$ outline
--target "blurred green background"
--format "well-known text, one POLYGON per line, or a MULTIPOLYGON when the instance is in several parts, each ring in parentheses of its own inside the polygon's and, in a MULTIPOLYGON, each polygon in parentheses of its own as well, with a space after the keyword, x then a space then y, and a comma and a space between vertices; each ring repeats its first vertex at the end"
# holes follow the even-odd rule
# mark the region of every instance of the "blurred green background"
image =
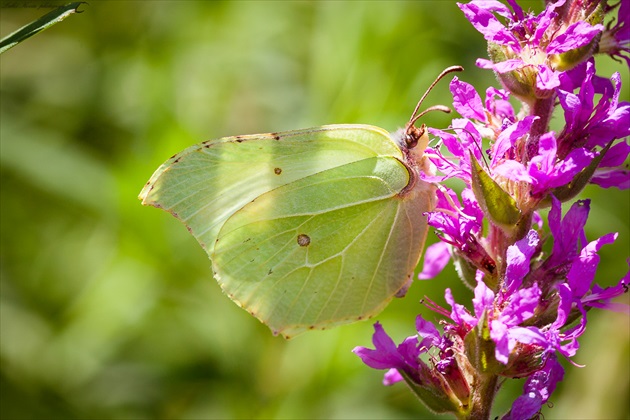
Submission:
MULTIPOLYGON (((475 85, 480 92, 497 83, 491 73, 474 68, 475 58, 485 56, 484 42, 452 1, 386 2, 301 2, 91 1, 82 11, 0 56, 1 128, 1 342, 1 418, 6 419, 66 419, 355 418, 433 418, 402 385, 382 387, 382 373, 365 367, 350 351, 355 345, 371 345, 372 321, 309 334, 285 342, 223 296, 212 275, 206 254, 178 221, 158 209, 142 207, 136 196, 155 169, 170 156, 194 143, 227 135, 286 130, 333 123, 366 123, 392 130, 404 125, 421 94, 443 68, 457 63, 468 69, 459 77, 475 85)), ((582 369, 567 365, 565 380, 551 399, 555 408, 544 410, 545 418, 628 418, 630 328, 627 315, 593 310, 575 362, 588 365, 582 369)), ((629 192, 589 188, 583 195, 594 199, 587 233, 591 239, 613 230, 621 233, 617 242, 604 248, 597 282, 607 287, 626 273, 629 253, 629 192)), ((443 289, 451 286, 460 302, 470 301, 471 292, 459 284, 451 267, 436 280, 414 284, 406 299, 396 300, 378 318, 397 342, 413 332, 417 312, 434 321, 437 317, 417 303, 425 294, 443 306, 443 289)), ((37 2, 2 2, 1 37, 46 13, 37 2)), ((523 381, 508 381, 496 402, 495 413, 504 413, 521 390, 523 381)), ((598 62, 600 75, 622 70, 625 85, 623 97, 628 100, 628 69, 605 57, 598 62)), ((451 103, 447 80, 435 88, 424 106, 451 103)), ((429 126, 446 127, 449 119, 435 112, 423 119, 429 126)), ((540 10, 539 1, 525 4, 540 10)))

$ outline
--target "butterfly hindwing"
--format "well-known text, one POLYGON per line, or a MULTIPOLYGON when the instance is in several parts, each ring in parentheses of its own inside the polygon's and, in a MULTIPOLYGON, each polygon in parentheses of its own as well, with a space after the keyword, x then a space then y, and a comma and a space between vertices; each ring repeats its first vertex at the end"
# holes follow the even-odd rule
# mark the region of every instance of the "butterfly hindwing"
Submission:
POLYGON ((230 217, 221 230, 211 258, 220 284, 231 297, 275 331, 287 336, 311 328, 321 328, 368 317, 378 312, 404 285, 415 265, 410 266, 409 259, 412 231, 410 217, 406 212, 406 202, 396 196, 408 184, 409 174, 404 165, 394 157, 373 157, 327 170, 265 193, 230 217))

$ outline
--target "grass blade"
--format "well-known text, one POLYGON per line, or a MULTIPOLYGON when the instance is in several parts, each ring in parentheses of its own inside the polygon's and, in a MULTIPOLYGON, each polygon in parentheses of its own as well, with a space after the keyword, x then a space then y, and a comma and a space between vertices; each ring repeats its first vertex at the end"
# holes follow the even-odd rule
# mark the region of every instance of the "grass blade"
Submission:
POLYGON ((86 2, 72 2, 56 9, 50 12, 38 19, 12 33, 1 40, 0 41, 0 54, 6 51, 21 42, 53 25, 63 20, 68 16, 74 13, 82 13, 78 9, 81 4, 86 2))

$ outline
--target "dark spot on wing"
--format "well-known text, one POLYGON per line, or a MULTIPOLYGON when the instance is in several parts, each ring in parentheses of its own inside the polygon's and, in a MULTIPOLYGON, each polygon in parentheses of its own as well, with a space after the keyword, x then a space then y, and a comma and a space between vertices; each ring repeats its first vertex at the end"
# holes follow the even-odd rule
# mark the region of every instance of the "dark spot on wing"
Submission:
POLYGON ((299 234, 297 237, 297 242, 299 246, 304 247, 308 246, 310 243, 310 238, 308 235, 304 234, 299 234))
POLYGON ((280 175, 282 173, 282 169, 277 167, 275 169, 274 167, 274 172, 276 175, 280 175))
POLYGON ((274 139, 275 140, 280 140, 280 137, 278 133, 270 133, 270 134, 274 139))
POLYGON ((268 275, 271 275, 273 272, 274 271, 270 268, 268 272, 268 275))

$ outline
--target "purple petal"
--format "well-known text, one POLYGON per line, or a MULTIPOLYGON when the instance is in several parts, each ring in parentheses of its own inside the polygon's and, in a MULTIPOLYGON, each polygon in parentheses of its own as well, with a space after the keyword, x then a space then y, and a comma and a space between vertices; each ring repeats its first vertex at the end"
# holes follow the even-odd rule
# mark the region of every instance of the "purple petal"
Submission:
POLYGON ((385 374, 383 380, 383 385, 388 386, 390 386, 398 382, 400 382, 404 380, 404 379, 397 369, 393 368, 390 368, 385 374))
POLYGON ((510 413, 510 419, 527 419, 535 417, 542 407, 548 400, 555 389, 558 382, 562 381, 564 374, 564 370, 554 356, 549 356, 543 368, 529 377, 524 386, 524 393, 513 404, 510 413))
POLYGON ((630 144, 624 141, 622 141, 612 146, 608 151, 599 164, 599 168, 622 166, 630 154, 630 144))
POLYGON ((503 311, 500 317, 501 321, 507 325, 511 326, 515 326, 530 318, 534 315, 535 310, 539 303, 542 292, 535 282, 532 287, 518 290, 510 294, 510 300, 507 306, 503 311))
POLYGON ((485 4, 491 7, 497 7, 498 2, 472 2, 467 4, 457 3, 458 7, 462 10, 466 17, 471 23, 484 37, 488 41, 504 45, 509 45, 520 51, 518 40, 514 36, 491 12, 485 8, 485 4))
POLYGON ((599 24, 592 26, 584 21, 578 21, 569 26, 564 33, 556 37, 547 45, 547 54, 559 54, 579 48, 590 43, 597 34, 604 30, 604 26, 599 24))
POLYGON ((591 242, 583 248, 567 275, 567 279, 574 296, 580 298, 590 289, 591 282, 593 281, 600 258, 597 253, 603 245, 612 243, 617 239, 618 233, 611 233, 601 237, 596 240, 591 242))
POLYGON ((532 392, 528 392, 518 397, 513 404, 510 412, 510 416, 503 420, 519 420, 535 418, 539 411, 541 410, 543 403, 542 399, 538 393, 532 392))
POLYGON ((416 329, 419 335, 424 338, 429 338, 435 343, 439 343, 441 337, 440 336, 439 332, 433 323, 422 318, 419 314, 416 318, 416 329))
MULTIPOLYGON (((627 292, 630 281, 630 269, 623 278, 614 286, 603 289, 596 284, 593 286, 591 294, 581 299, 582 303, 586 305, 615 311, 623 313, 630 314, 630 306, 623 304, 617 304, 610 301, 610 300, 627 292)), ((630 266, 630 258, 627 261, 630 266)))
POLYGON ((536 186, 540 185, 536 190, 545 189, 553 172, 555 164, 557 151, 557 145, 554 133, 552 131, 544 134, 539 138, 538 147, 538 154, 532 158, 528 167, 530 175, 535 181, 536 186))
POLYGON ((530 230, 525 237, 508 247, 506 258, 507 266, 505 274, 507 293, 510 294, 520 287, 525 276, 530 270, 530 259, 536 250, 539 243, 539 237, 537 231, 530 230))
POLYGON ((484 69, 493 69, 494 63, 490 60, 486 59, 478 58, 475 63, 477 67, 484 69))
MULTIPOLYGON (((578 148, 573 150, 547 174, 539 173, 535 175, 537 183, 536 187, 531 191, 535 194, 548 189, 566 185, 581 171, 589 165, 595 157, 594 153, 590 152, 583 148, 578 148)), ((536 170, 530 167, 530 173, 536 170)))
POLYGON ((506 365, 509 359, 509 355, 512 349, 508 337, 508 327, 501 322, 497 320, 492 320, 490 323, 490 335, 492 339, 495 343, 495 356, 496 360, 506 365))
POLYGON ((543 38, 549 27, 558 14, 555 11, 556 8, 561 6, 566 0, 562 0, 557 2, 554 4, 549 4, 545 10, 536 18, 534 24, 535 28, 535 32, 530 41, 534 45, 538 46, 543 38))
POLYGON ((597 170, 592 178, 591 177, 590 183, 598 185, 603 188, 608 188, 615 187, 621 190, 625 190, 630 189, 630 171, 625 169, 607 169, 603 170, 597 170))
POLYGON ((568 259, 572 259, 577 255, 578 245, 578 240, 582 232, 590 210, 590 200, 582 200, 575 202, 567 213, 562 221, 557 220, 561 212, 561 204, 554 196, 552 199, 552 209, 549 214, 549 224, 553 237, 554 241, 552 253, 548 260, 550 266, 566 263, 568 259))
POLYGON ((513 327, 508 330, 508 334, 510 338, 521 343, 526 344, 530 344, 537 345, 542 347, 546 347, 548 343, 544 333, 541 332, 539 328, 533 327, 513 327))
POLYGON ((367 365, 375 369, 380 369, 399 368, 404 365, 402 359, 398 353, 394 342, 384 331, 380 323, 374 323, 374 333, 372 339, 375 348, 374 350, 359 346, 354 348, 352 351, 367 365))
POLYGON ((523 20, 524 18, 524 14, 522 9, 515 0, 507 0, 507 2, 512 8, 513 9, 516 20, 523 20))
POLYGON ((513 122, 515 118, 513 107, 508 100, 509 95, 506 91, 497 89, 493 87, 489 87, 486 91, 486 96, 485 105, 486 109, 494 115, 501 121, 507 119, 511 122, 513 122))
POLYGON ((540 117, 537 116, 528 116, 521 120, 520 120, 515 124, 513 124, 506 129, 498 136, 497 140, 493 146, 493 157, 491 166, 497 166, 498 160, 503 158, 506 153, 515 143, 517 139, 528 133, 534 121, 540 117))
POLYGON ((544 65, 538 65, 538 72, 536 80, 536 87, 543 91, 552 90, 560 85, 560 81, 557 72, 544 65))
POLYGON ((467 309, 462 305, 456 303, 452 295, 450 288, 445 289, 445 299, 452 308, 451 314, 450 315, 452 320, 457 324, 463 326, 475 326, 478 320, 471 316, 467 309))
POLYGON ((520 59, 508 59, 508 60, 494 64, 492 68, 499 73, 504 73, 516 70, 526 66, 526 63, 520 59))
POLYGON ((579 123, 578 117, 582 108, 581 102, 578 96, 572 93, 559 90, 558 93, 558 97, 560 104, 564 110, 564 114, 565 122, 569 128, 574 127, 579 123))
POLYGON ((552 326, 552 330, 558 330, 564 326, 569 315, 571 310, 572 302, 572 297, 573 293, 571 289, 568 284, 562 283, 557 286, 559 300, 557 312, 557 317, 552 326))
POLYGON ((483 281, 479 280, 476 287, 474 292, 473 305, 475 314, 478 319, 480 318, 485 310, 492 308, 492 303, 493 305, 495 295, 493 291, 489 288, 486 285, 483 281))
POLYGON ((475 119, 479 121, 487 122, 483 104, 480 97, 472 85, 464 82, 460 82, 458 78, 454 77, 450 84, 450 89, 454 100, 453 105, 459 114, 466 118, 475 119))
POLYGON ((426 249, 424 256, 424 262, 422 271, 418 276, 419 281, 433 278, 436 276, 442 271, 449 261, 451 257, 449 245, 444 242, 438 242, 431 245, 426 249))
POLYGON ((494 168, 492 173, 500 175, 506 178, 517 182, 521 181, 529 183, 533 183, 534 179, 528 172, 526 168, 521 163, 514 160, 506 160, 494 168))

